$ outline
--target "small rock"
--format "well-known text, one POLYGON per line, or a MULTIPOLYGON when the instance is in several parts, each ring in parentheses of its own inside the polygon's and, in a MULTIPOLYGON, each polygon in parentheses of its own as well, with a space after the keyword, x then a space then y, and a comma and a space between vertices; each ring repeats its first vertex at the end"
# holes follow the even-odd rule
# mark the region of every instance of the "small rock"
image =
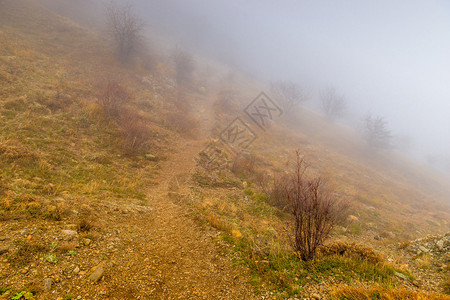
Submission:
POLYGON ((444 240, 442 239, 436 242, 436 246, 438 247, 439 251, 442 251, 440 252, 444 251, 444 240))
POLYGON ((61 233, 67 236, 73 236, 77 234, 78 233, 74 230, 69 230, 68 229, 60 231, 63 232, 61 233))
POLYGON ((53 282, 51 278, 48 278, 44 279, 42 286, 44 291, 50 291, 52 286, 53 282))
POLYGON ((396 271, 394 275, 404 280, 408 280, 408 277, 401 273, 397 272, 396 271))
POLYGON ((94 272, 90 275, 88 279, 92 282, 96 282, 100 280, 104 273, 104 271, 103 267, 97 267, 94 272))
POLYGON ((312 294, 311 297, 313 299, 320 300, 321 299, 320 295, 316 294, 312 294))
POLYGON ((150 161, 156 161, 157 159, 154 155, 150 154, 145 154, 145 158, 150 161))
POLYGON ((90 245, 92 241, 89 239, 88 238, 84 238, 82 241, 82 243, 86 246, 90 245))
POLYGON ((80 268, 78 266, 74 268, 76 269, 73 270, 73 273, 78 274, 80 272, 80 268))
POLYGON ((7 253, 9 251, 9 247, 0 247, 0 255, 7 253))
POLYGON ((347 219, 349 222, 358 222, 359 220, 359 218, 353 215, 349 215, 347 219))
POLYGON ((425 248, 424 246, 420 245, 419 248, 419 250, 425 253, 429 252, 429 249, 425 248))

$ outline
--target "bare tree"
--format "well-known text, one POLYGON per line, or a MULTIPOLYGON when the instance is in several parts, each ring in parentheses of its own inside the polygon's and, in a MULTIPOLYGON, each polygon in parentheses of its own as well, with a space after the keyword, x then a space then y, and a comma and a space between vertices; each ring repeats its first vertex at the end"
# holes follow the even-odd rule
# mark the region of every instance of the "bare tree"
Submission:
POLYGON ((347 106, 344 96, 337 93, 335 87, 329 87, 321 92, 320 98, 321 100, 321 107, 327 118, 331 119, 335 119, 339 117, 342 117, 346 110, 347 106))
POLYGON ((390 148, 391 132, 387 128, 387 123, 382 116, 377 116, 375 117, 369 114, 363 119, 364 127, 364 131, 366 139, 370 146, 374 148, 390 148))
POLYGON ((110 2, 106 7, 107 27, 109 33, 117 49, 117 53, 119 60, 123 63, 127 63, 133 54, 137 52, 138 48, 142 41, 142 32, 144 28, 144 24, 138 16, 132 12, 132 5, 126 4, 122 6, 114 2, 110 2))
POLYGON ((299 87, 299 86, 291 82, 281 81, 279 82, 275 82, 271 84, 271 91, 274 96, 276 101, 280 104, 284 112, 286 113, 291 111, 299 105, 304 102, 308 99, 306 92, 299 87))
POLYGON ((319 177, 311 179, 307 179, 305 175, 306 168, 298 150, 296 153, 296 165, 294 173, 288 182, 287 195, 294 221, 291 227, 290 237, 291 245, 299 258, 305 261, 311 260, 316 257, 317 248, 322 245, 329 236, 333 228, 345 220, 347 208, 348 207, 346 203, 338 201, 324 190, 322 179, 319 177))

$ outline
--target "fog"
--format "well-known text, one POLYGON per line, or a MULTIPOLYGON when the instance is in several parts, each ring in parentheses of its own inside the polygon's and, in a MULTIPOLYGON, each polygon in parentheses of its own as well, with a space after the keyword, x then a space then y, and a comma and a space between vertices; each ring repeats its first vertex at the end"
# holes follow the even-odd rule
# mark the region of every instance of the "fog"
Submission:
POLYGON ((434 157, 438 163, 449 159, 450 141, 450 24, 450 3, 444 0, 436 1, 330 1, 276 1, 272 0, 222 1, 193 0, 189 1, 174 0, 156 1, 131 0, 122 2, 131 3, 144 21, 149 33, 153 38, 164 37, 168 49, 179 45, 201 55, 223 62, 231 67, 250 74, 267 83, 280 80, 290 80, 312 91, 311 98, 306 105, 313 109, 317 108, 318 92, 325 87, 332 85, 345 96, 349 109, 345 123, 356 125, 367 112, 384 117, 393 135, 408 136, 413 139, 413 149, 408 153, 418 158, 434 157))
MULTIPOLYGON (((450 148, 450 29, 450 3, 446 1, 258 1, 208 1, 204 0, 184 1, 132 1, 151 30, 171 36, 174 42, 229 64, 268 82, 275 80, 290 80, 315 91, 332 84, 345 96, 355 121, 368 112, 384 116, 393 134, 412 136, 414 143, 414 153, 422 157, 429 155, 445 156, 450 148)), ((313 93, 310 106, 317 96, 313 93)))

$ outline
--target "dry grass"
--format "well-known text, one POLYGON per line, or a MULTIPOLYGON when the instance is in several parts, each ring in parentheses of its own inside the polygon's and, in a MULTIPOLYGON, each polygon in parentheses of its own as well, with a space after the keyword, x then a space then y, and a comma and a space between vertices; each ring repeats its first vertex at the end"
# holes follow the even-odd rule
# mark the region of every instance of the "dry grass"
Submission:
POLYGON ((102 109, 105 116, 109 118, 119 119, 124 109, 125 104, 131 100, 132 98, 131 94, 117 82, 108 82, 102 94, 98 98, 98 102, 102 109))
MULTIPOLYGON (((9 8, 0 10, 0 23, 5 24, 0 30, 0 119, 0 194, 5 196, 0 198, 0 219, 23 218, 46 218, 50 220, 64 220, 77 203, 88 201, 141 201, 144 196, 143 189, 153 175, 153 162, 144 159, 138 163, 143 172, 136 172, 136 161, 122 155, 125 149, 143 148, 141 142, 135 142, 143 136, 148 136, 148 131, 142 133, 140 124, 126 124, 120 129, 112 122, 104 122, 104 115, 116 115, 125 101, 131 111, 135 106, 131 94, 139 98, 149 95, 132 68, 125 68, 115 61, 114 56, 99 37, 42 9, 31 1, 7 1, 4 5, 9 8), (107 88, 96 82, 107 82, 112 74, 119 74, 117 79, 127 90, 112 82, 107 88)), ((153 118, 153 112, 144 113, 143 119, 153 118)), ((157 132, 162 129, 156 125, 152 127, 157 132)), ((159 154, 156 145, 152 154, 159 154)))
POLYGON ((330 244, 323 246, 319 249, 319 255, 338 255, 343 256, 352 257, 375 264, 383 262, 383 257, 372 248, 367 246, 360 245, 353 243, 335 242, 330 244))
POLYGON ((332 294, 332 299, 353 300, 373 299, 392 300, 445 300, 449 299, 448 296, 442 295, 435 293, 430 293, 419 291, 420 292, 408 290, 402 288, 392 289, 387 289, 380 287, 365 288, 345 287, 339 287, 334 290, 332 294))
POLYGON ((129 110, 121 114, 119 124, 119 128, 122 135, 123 145, 123 152, 128 155, 132 155, 141 152, 145 152, 148 148, 151 141, 151 132, 147 124, 146 120, 135 111, 129 110))

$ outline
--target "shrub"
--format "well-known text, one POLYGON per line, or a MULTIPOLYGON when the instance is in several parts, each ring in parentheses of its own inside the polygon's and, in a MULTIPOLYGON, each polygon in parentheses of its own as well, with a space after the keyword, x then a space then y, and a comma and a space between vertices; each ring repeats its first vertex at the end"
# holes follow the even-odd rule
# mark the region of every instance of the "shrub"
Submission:
POLYGON ((288 113, 292 113, 301 103, 305 102, 308 98, 307 93, 296 84, 291 82, 286 82, 280 81, 282 82, 275 82, 271 84, 271 91, 273 95, 275 100, 279 103, 284 112, 288 113))
POLYGON ((142 33, 144 29, 144 24, 138 16, 133 13, 131 5, 127 5, 121 6, 113 2, 111 2, 107 7, 106 15, 107 19, 107 25, 108 31, 117 49, 117 53, 119 60, 123 63, 127 63, 133 54, 135 54, 142 42, 142 33))
POLYGON ((291 212, 294 218, 294 221, 291 227, 291 232, 290 239, 293 249, 300 259, 306 261, 314 259, 316 255, 317 249, 328 238, 331 231, 337 224, 342 223, 345 219, 347 205, 341 202, 336 201, 330 194, 325 192, 323 186, 321 177, 307 179, 305 175, 306 168, 298 150, 296 153, 296 167, 293 175, 288 178, 287 187, 287 196, 291 212))
POLYGON ((347 108, 347 104, 343 95, 338 94, 334 87, 329 87, 321 92, 320 98, 321 102, 321 107, 327 118, 332 119, 343 116, 347 108))
POLYGON ((122 114, 121 120, 120 118, 119 128, 121 132, 123 141, 122 145, 124 153, 130 155, 140 152, 144 151, 147 149, 150 137, 151 137, 151 132, 144 119, 137 112, 131 111, 127 111, 122 114))
POLYGON ((273 177, 273 182, 272 184, 266 193, 268 195, 269 203, 273 206, 279 209, 284 211, 288 209, 290 203, 288 197, 288 188, 287 190, 288 176, 285 174, 279 174, 273 177))
POLYGON ((123 105, 128 102, 131 98, 131 96, 122 86, 115 82, 109 82, 103 92, 98 98, 98 102, 102 109, 104 114, 108 118, 119 118, 123 109, 123 105))
POLYGON ((389 148, 391 147, 390 143, 392 136, 390 131, 387 127, 387 123, 384 118, 380 116, 374 117, 369 113, 363 120, 364 126, 364 131, 365 137, 370 147, 374 149, 379 148, 389 148))

